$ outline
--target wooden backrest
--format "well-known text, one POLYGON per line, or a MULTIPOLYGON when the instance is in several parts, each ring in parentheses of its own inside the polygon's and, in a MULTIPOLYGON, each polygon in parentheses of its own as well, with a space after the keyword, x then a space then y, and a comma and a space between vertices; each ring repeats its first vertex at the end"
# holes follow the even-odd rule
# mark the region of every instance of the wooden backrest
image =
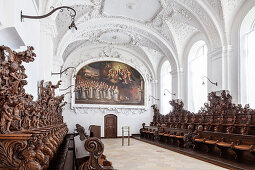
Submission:
POLYGON ((151 125, 159 127, 166 124, 166 127, 183 129, 187 129, 188 125, 194 125, 193 132, 198 125, 203 125, 205 130, 215 132, 230 133, 248 135, 255 135, 255 110, 250 108, 248 104, 243 107, 241 104, 235 105, 232 101, 232 97, 228 92, 223 90, 221 94, 216 94, 216 92, 212 92, 208 94, 208 98, 209 102, 204 104, 204 106, 196 113, 192 113, 188 111, 183 108, 184 104, 181 100, 174 100, 170 101, 171 106, 172 104, 173 110, 169 114, 165 115, 161 115, 158 108, 153 104, 154 113, 153 122, 151 122, 151 125))
POLYGON ((164 128, 164 133, 173 134, 180 136, 184 136, 184 134, 186 134, 190 131, 187 129, 173 128, 166 128, 168 127, 164 128))

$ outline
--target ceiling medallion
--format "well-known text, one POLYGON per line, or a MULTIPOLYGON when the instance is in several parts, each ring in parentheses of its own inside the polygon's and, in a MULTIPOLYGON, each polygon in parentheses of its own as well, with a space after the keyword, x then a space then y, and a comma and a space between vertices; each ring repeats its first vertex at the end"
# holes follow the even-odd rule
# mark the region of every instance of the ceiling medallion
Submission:
POLYGON ((132 37, 130 35, 120 31, 114 30, 110 31, 107 31, 102 33, 98 36, 99 38, 98 40, 101 42, 112 44, 128 44, 132 41, 132 37))
POLYGON ((117 36, 112 36, 112 39, 116 40, 117 38, 117 36))
POLYGON ((134 9, 136 5, 135 3, 127 3, 126 6, 128 9, 134 9))

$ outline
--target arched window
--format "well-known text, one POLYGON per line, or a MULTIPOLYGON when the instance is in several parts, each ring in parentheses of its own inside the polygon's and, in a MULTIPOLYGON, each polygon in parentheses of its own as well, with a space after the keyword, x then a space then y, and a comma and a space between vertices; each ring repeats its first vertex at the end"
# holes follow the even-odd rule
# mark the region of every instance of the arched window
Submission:
POLYGON ((197 41, 192 47, 189 53, 188 60, 188 109, 193 112, 197 112, 203 105, 207 100, 207 81, 203 81, 206 83, 202 86, 202 80, 203 76, 207 76, 207 47, 204 41, 197 41))
POLYGON ((172 92, 172 77, 170 71, 171 73, 171 67, 169 61, 165 61, 162 65, 161 70, 161 103, 161 114, 165 115, 169 113, 171 109, 171 107, 169 103, 170 100, 172 100, 172 95, 168 92, 172 92))
POLYGON ((240 46, 241 50, 240 51, 240 65, 240 75, 241 95, 241 103, 243 104, 247 104, 247 103, 251 106, 249 107, 255 108, 255 74, 254 76, 255 68, 255 50, 254 46, 255 42, 255 7, 253 7, 248 13, 245 17, 241 25, 240 34, 240 42, 241 40, 240 46))

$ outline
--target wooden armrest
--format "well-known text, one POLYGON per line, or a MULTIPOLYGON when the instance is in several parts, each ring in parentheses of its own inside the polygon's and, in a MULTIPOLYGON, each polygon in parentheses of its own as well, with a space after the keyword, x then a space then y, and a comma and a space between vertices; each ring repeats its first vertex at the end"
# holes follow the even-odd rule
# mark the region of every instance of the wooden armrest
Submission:
POLYGON ((101 156, 102 159, 106 159, 106 157, 103 153, 101 156))
POLYGON ((233 148, 235 144, 233 143, 235 142, 231 142, 231 146, 229 147, 233 148))
POLYGON ((196 135, 193 137, 193 141, 195 141, 195 139, 199 138, 200 135, 196 135))
POLYGON ((112 162, 105 160, 103 162, 103 166, 112 166, 112 162))
POLYGON ((206 140, 206 138, 203 138, 203 142, 207 141, 206 140))
POLYGON ((251 145, 249 149, 250 152, 255 152, 255 149, 254 151, 255 147, 254 145, 251 145))

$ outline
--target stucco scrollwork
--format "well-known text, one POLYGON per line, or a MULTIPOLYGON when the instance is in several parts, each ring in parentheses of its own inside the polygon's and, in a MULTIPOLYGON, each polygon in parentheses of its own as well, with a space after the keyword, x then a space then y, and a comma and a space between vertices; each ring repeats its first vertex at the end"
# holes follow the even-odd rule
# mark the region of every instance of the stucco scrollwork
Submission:
POLYGON ((109 57, 116 58, 120 58, 120 54, 116 51, 117 50, 112 47, 108 46, 104 47, 106 48, 103 48, 102 52, 99 53, 100 57, 109 57))

